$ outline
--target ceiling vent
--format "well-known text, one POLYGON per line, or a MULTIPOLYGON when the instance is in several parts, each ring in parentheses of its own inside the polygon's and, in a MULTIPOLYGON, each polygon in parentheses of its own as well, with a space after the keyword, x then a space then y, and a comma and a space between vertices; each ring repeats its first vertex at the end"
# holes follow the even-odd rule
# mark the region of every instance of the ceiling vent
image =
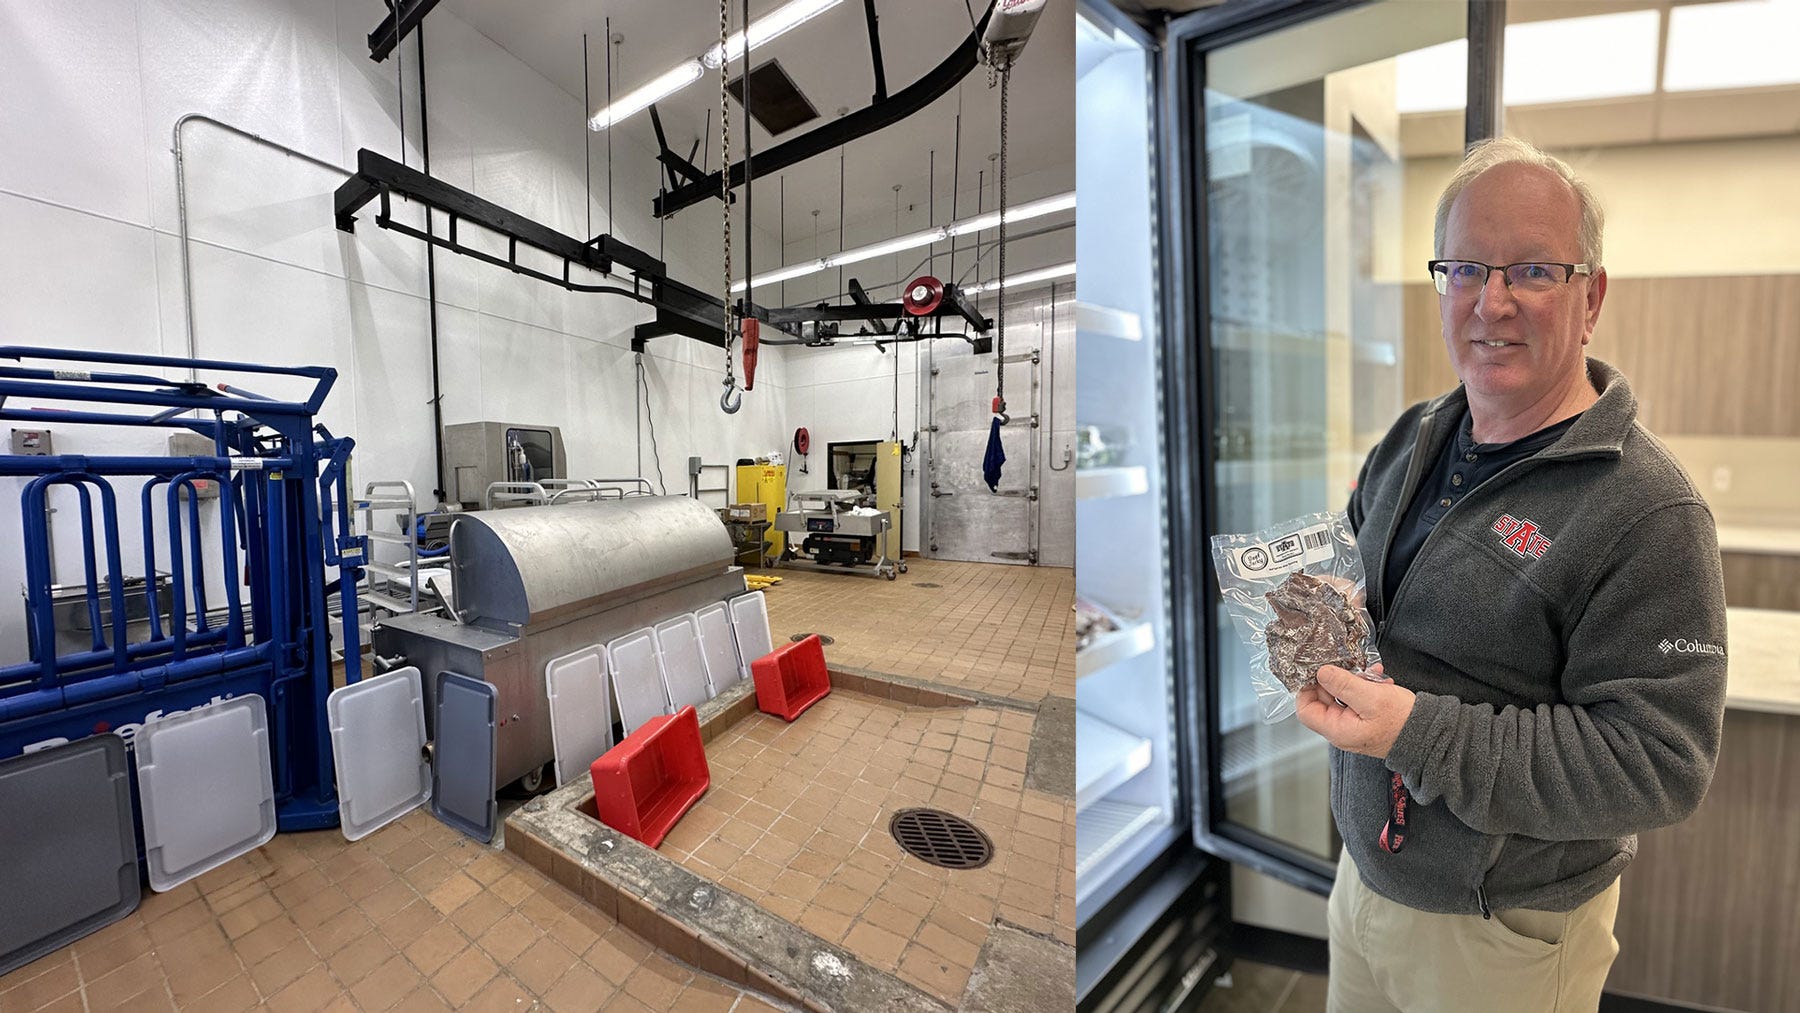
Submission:
MULTIPOLYGON (((798 89, 776 59, 751 69, 749 76, 751 114, 770 135, 779 135, 817 118, 819 114, 813 105, 798 89)), ((741 106, 744 101, 744 78, 740 76, 729 81, 728 90, 741 106)))

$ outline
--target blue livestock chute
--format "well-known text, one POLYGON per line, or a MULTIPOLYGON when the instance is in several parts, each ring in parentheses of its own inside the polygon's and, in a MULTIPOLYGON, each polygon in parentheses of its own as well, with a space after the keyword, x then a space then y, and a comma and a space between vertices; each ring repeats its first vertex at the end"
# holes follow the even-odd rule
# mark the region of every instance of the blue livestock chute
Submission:
POLYGON ((346 465, 354 441, 333 436, 314 421, 337 375, 334 369, 24 347, 0 347, 0 358, 23 364, 0 367, 0 416, 12 422, 194 432, 210 442, 212 453, 195 456, 0 456, 0 475, 24 477, 21 508, 30 661, 0 668, 0 759, 111 731, 129 741, 143 723, 223 699, 255 693, 266 702, 278 828, 283 831, 336 827, 339 816, 326 708, 332 685, 332 637, 343 652, 348 683, 361 679, 356 592, 366 554, 365 538, 352 532, 346 465), (81 560, 61 560, 63 573, 82 575, 72 589, 56 587, 46 497, 58 487, 70 487, 80 508, 81 560), (113 367, 262 374, 312 381, 304 401, 281 401, 232 386, 105 369, 113 367), (126 558, 121 503, 138 505, 142 558, 126 558), (328 612, 327 567, 340 568, 341 619, 328 612), (66 617, 71 604, 85 624, 72 650, 66 617), (209 532, 219 539, 208 579, 209 532), (30 360, 49 361, 54 369, 23 365, 30 360), (203 522, 203 504, 218 517, 203 522))

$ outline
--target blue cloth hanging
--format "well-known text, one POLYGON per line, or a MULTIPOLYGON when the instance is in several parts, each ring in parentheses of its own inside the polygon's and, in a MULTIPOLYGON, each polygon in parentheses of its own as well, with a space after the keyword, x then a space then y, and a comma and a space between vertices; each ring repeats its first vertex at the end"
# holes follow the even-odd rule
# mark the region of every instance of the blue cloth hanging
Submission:
POLYGON ((990 489, 997 492, 997 486, 1001 476, 1002 467, 1006 459, 1002 443, 1001 434, 1002 420, 996 416, 992 421, 989 439, 983 463, 983 476, 990 489))

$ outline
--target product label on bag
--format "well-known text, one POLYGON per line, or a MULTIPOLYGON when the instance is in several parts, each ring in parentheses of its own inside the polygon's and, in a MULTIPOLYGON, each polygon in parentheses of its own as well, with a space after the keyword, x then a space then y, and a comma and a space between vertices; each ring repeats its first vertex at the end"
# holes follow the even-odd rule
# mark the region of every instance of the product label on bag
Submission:
POLYGON ((1330 560, 1336 553, 1329 525, 1322 523, 1304 528, 1286 536, 1267 542, 1253 542, 1245 546, 1231 549, 1230 558, 1238 576, 1247 579, 1263 578, 1287 574, 1303 567, 1330 560))

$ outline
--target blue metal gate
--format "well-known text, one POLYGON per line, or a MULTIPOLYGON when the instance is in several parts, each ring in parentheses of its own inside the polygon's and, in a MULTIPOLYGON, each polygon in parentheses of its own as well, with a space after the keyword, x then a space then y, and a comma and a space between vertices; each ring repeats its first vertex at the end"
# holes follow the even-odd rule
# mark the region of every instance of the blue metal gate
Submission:
POLYGON ((356 589, 366 555, 365 539, 352 531, 346 464, 354 440, 334 437, 314 420, 337 375, 328 367, 279 367, 237 362, 0 346, 0 360, 51 360, 57 367, 0 366, 0 418, 16 422, 187 430, 213 441, 210 456, 0 456, 0 475, 21 476, 26 605, 33 655, 29 662, 0 667, 0 758, 111 730, 129 738, 147 720, 249 692, 261 695, 267 706, 280 831, 336 826, 338 813, 325 703, 332 684, 327 566, 339 567, 342 609, 337 632, 349 683, 361 679, 356 589), (61 486, 73 487, 79 500, 83 553, 80 562, 91 641, 84 650, 58 652, 47 496, 61 486), (303 402, 280 401, 231 386, 129 372, 94 371, 94 365, 226 371, 311 379, 312 391, 303 402), (148 636, 128 637, 127 576, 121 545, 120 499, 135 490, 141 515, 148 636), (222 568, 211 588, 204 560, 200 483, 216 483, 222 568), (159 600, 159 573, 167 573, 171 595, 166 616, 159 600), (25 405, 41 399, 73 407, 53 409, 25 405), (209 608, 209 594, 223 596, 222 606, 209 608), (149 410, 150 414, 122 413, 101 408, 149 410))

